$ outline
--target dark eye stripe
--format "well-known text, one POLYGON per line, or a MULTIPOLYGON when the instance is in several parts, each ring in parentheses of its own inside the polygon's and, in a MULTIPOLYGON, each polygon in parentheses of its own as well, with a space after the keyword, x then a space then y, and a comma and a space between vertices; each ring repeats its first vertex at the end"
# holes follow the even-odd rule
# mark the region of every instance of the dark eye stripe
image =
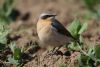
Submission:
POLYGON ((47 19, 49 17, 55 16, 53 15, 46 15, 41 17, 43 19, 47 19))

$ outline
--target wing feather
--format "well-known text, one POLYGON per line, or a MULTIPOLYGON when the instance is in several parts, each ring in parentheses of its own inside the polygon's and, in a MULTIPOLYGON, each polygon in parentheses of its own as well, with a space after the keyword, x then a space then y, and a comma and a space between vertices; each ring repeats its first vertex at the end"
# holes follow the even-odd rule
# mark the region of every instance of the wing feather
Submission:
POLYGON ((54 27, 57 31, 59 34, 65 35, 69 37, 74 38, 70 33, 60 22, 55 19, 54 21, 53 19, 51 24, 53 28, 54 27))

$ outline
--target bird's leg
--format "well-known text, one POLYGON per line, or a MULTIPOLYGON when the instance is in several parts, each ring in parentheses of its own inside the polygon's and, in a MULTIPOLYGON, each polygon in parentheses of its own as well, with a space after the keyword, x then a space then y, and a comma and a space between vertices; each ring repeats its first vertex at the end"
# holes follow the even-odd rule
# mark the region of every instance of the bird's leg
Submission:
POLYGON ((52 55, 56 54, 58 50, 62 47, 62 45, 60 46, 56 49, 56 47, 55 47, 50 51, 50 55, 52 55))
POLYGON ((53 55, 55 51, 56 47, 53 48, 53 49, 48 52, 48 55, 53 55))
POLYGON ((52 52, 54 52, 56 48, 55 46, 51 51, 52 52))
POLYGON ((62 45, 58 47, 59 48, 55 50, 55 54, 62 46, 62 45))

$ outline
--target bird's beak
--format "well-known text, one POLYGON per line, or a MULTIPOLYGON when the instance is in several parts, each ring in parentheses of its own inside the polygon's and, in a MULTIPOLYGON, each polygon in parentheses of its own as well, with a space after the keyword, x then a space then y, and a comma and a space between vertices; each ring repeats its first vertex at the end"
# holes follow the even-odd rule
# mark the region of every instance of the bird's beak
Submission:
POLYGON ((50 17, 54 17, 58 15, 55 14, 51 14, 53 15, 50 15, 50 17))

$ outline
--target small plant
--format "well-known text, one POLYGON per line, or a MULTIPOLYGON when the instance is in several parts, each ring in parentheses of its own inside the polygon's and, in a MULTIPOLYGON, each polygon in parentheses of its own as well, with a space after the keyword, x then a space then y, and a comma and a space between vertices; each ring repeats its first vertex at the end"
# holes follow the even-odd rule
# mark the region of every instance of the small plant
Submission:
POLYGON ((9 24, 11 22, 11 18, 9 16, 11 13, 13 6, 13 0, 5 0, 3 4, 0 8, 0 24, 9 24))
POLYGON ((73 36, 74 37, 78 40, 79 40, 80 43, 74 42, 73 42, 67 47, 71 50, 70 51, 72 50, 81 52, 80 53, 77 57, 77 60, 79 64, 79 66, 84 67, 98 67, 96 66, 100 65, 100 52, 99 54, 100 48, 100 44, 99 44, 95 46, 94 46, 90 47, 92 46, 87 47, 87 50, 84 50, 83 48, 85 44, 83 43, 81 34, 87 29, 87 23, 83 23, 82 25, 78 19, 75 19, 72 23, 68 28, 69 31, 73 36))
POLYGON ((8 62, 12 64, 16 64, 18 66, 22 64, 21 61, 22 61, 21 57, 22 53, 22 49, 21 49, 15 46, 17 45, 15 43, 11 43, 10 46, 10 48, 12 52, 12 56, 9 56, 8 58, 8 62))
POLYGON ((76 41, 72 42, 68 47, 71 49, 73 49, 73 50, 80 50, 82 44, 78 44, 82 42, 82 38, 81 35, 87 29, 87 23, 81 24, 80 21, 78 19, 76 19, 72 23, 68 28, 69 31, 73 36, 76 39, 76 41), (77 42, 77 40, 79 41, 77 42), (78 43, 78 42, 80 42, 78 43))
MULTIPOLYGON (((86 6, 91 12, 92 16, 95 16, 96 18, 100 18, 100 10, 97 10, 99 9, 94 7, 98 4, 100 4, 100 0, 83 0, 86 6)), ((89 12, 89 14, 90 14, 90 13, 89 12)))
POLYGON ((2 60, 3 61, 7 61, 7 63, 14 64, 18 65, 16 66, 21 66, 22 65, 22 61, 21 57, 22 53, 22 49, 21 49, 17 47, 16 48, 16 44, 12 42, 9 43, 11 44, 7 44, 7 40, 8 42, 7 38, 8 34, 12 31, 11 30, 8 25, 11 21, 12 19, 10 16, 11 13, 13 8, 13 0, 5 0, 3 4, 0 8, 0 51, 3 55, 4 50, 5 52, 7 48, 8 49, 10 50, 8 51, 12 53, 7 53, 6 59, 2 60))
POLYGON ((66 65, 62 64, 61 63, 60 67, 66 67, 66 65))
POLYGON ((7 36, 11 30, 6 26, 4 25, 0 25, 0 50, 1 52, 4 48, 5 50, 5 48, 7 45, 6 46, 7 42, 7 36))
MULTIPOLYGON (((11 64, 16 64, 17 66, 21 66, 22 64, 22 60, 21 55, 22 57, 22 51, 23 53, 22 49, 21 49, 15 46, 17 45, 13 42, 12 42, 9 44, 7 44, 7 36, 10 32, 11 30, 6 26, 8 25, 0 25, 0 51, 1 53, 5 51, 5 50, 10 48, 9 52, 13 53, 11 54, 8 53, 6 57, 5 61, 7 61, 11 64), (8 57, 7 58, 7 56, 8 56, 8 57)), ((3 59, 2 61, 4 61, 3 59)))

